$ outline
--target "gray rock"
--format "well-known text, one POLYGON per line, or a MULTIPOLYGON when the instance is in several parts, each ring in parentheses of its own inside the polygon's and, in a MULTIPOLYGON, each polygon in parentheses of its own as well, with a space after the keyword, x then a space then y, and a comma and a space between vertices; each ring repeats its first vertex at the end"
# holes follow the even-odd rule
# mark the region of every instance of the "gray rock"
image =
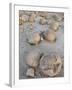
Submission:
POLYGON ((27 68, 26 76, 33 77, 34 77, 34 69, 33 68, 29 68, 28 70, 27 68))
POLYGON ((50 77, 58 75, 60 73, 62 66, 62 61, 60 57, 61 56, 55 55, 46 55, 42 57, 40 61, 40 68, 44 75, 48 76, 52 76, 50 77))

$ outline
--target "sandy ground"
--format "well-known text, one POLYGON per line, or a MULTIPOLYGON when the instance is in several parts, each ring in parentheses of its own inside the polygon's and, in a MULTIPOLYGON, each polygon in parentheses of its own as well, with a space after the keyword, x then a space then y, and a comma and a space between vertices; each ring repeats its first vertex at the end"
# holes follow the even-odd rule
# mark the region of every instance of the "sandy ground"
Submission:
MULTIPOLYGON (((29 35, 30 30, 29 32, 30 28, 29 30, 29 22, 25 23, 24 24, 19 26, 19 31, 20 29, 19 34, 19 78, 22 79, 26 79, 27 78, 26 73, 28 67, 25 62, 26 57, 27 53, 31 50, 37 49, 41 49, 39 50, 45 54, 55 52, 59 54, 63 59, 64 57, 64 21, 62 21, 60 22, 61 26, 60 25, 59 30, 56 32, 55 32, 57 39, 55 43, 49 43, 43 40, 40 44, 36 46, 33 46, 29 45, 26 41, 26 39, 29 35), (21 29, 23 30, 25 31, 21 31, 21 29)), ((34 24, 34 31, 31 32, 39 32, 45 30, 49 30, 49 25, 41 25, 38 23, 39 19, 39 16, 38 18, 37 16, 36 21, 34 24)), ((55 76, 58 77, 63 77, 64 75, 64 70, 63 67, 59 75, 55 76)), ((49 13, 48 11, 48 16, 52 17, 50 16, 56 13, 49 13)), ((23 14, 25 13, 22 11, 20 11, 20 15, 23 14)), ((41 76, 39 75, 37 75, 36 78, 41 78, 41 76)))

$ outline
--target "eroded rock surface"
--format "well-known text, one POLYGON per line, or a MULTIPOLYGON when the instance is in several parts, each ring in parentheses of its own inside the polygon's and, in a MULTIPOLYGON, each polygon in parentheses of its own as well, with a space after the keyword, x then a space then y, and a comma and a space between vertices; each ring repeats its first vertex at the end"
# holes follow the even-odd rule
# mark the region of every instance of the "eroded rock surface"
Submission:
POLYGON ((52 77, 63 77, 64 75, 64 13, 60 12, 61 13, 57 12, 53 12, 37 11, 29 11, 19 10, 19 77, 20 79, 31 78, 40 78, 49 77, 47 78, 52 77))
POLYGON ((60 73, 60 72, 62 68, 62 61, 60 56, 54 55, 46 55, 45 57, 44 55, 40 61, 40 68, 44 75, 49 76, 55 76, 60 73))

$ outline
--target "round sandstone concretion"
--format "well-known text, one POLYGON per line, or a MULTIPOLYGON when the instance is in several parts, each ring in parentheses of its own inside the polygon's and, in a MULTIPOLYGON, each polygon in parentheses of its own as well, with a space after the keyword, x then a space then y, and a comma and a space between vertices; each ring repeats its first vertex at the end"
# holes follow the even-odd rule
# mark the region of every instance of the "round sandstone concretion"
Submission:
POLYGON ((42 57, 40 61, 40 68, 42 73, 47 76, 52 76, 50 77, 58 75, 60 73, 62 66, 62 61, 60 57, 61 56, 53 55, 46 55, 42 57))
POLYGON ((38 33, 31 33, 27 39, 27 42, 32 45, 36 45, 39 44, 39 43, 41 40, 40 34, 38 33))
POLYGON ((50 28, 54 31, 60 30, 59 29, 59 22, 55 21, 50 24, 50 28))
POLYGON ((46 31, 43 36, 45 40, 46 40, 50 42, 54 42, 56 40, 56 36, 54 32, 52 31, 46 31))
POLYGON ((26 64, 31 67, 35 67, 34 68, 38 66, 40 58, 41 58, 42 54, 39 50, 34 50, 32 51, 31 51, 27 54, 26 59, 26 64))

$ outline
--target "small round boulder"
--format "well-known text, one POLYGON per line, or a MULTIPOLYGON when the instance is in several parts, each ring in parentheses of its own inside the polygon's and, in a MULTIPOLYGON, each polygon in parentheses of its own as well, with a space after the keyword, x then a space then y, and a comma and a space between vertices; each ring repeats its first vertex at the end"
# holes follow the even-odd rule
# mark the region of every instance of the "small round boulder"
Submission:
POLYGON ((41 39, 41 38, 40 34, 36 32, 37 33, 31 33, 27 39, 27 42, 32 45, 36 45, 40 43, 41 39))
POLYGON ((44 75, 52 77, 58 75, 60 73, 62 66, 62 61, 60 57, 61 56, 54 55, 46 55, 42 57, 40 61, 40 69, 44 75))
POLYGON ((45 32, 43 36, 45 40, 50 41, 48 42, 52 42, 56 41, 56 36, 54 32, 52 31, 48 31, 46 32, 45 32))
POLYGON ((34 77, 34 69, 33 68, 29 68, 28 70, 27 68, 26 76, 30 77, 34 77))
POLYGON ((31 67, 35 67, 34 68, 38 66, 40 58, 41 58, 42 54, 39 50, 34 50, 32 51, 31 51, 27 54, 26 59, 26 64, 31 67))
POLYGON ((55 22, 57 21, 53 22, 50 24, 50 28, 54 31, 56 31, 54 32, 58 31, 59 27, 59 22, 55 22))

